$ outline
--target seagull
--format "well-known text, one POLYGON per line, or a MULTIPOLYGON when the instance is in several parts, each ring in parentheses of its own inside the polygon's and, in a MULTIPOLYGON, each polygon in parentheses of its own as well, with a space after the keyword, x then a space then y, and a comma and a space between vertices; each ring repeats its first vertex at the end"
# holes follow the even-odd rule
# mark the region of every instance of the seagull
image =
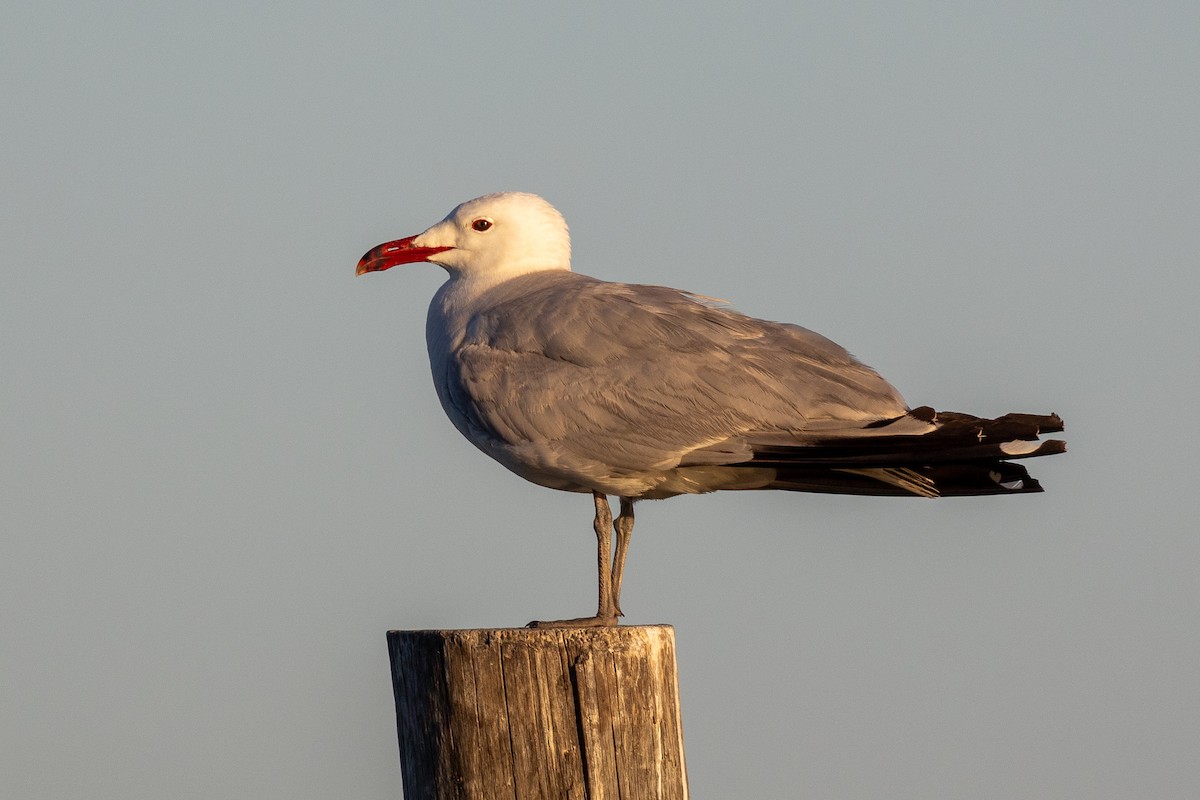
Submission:
POLYGON ((571 271, 570 235, 564 217, 549 203, 535 194, 505 191, 464 202, 422 233, 375 246, 357 264, 357 275, 420 261, 440 265, 450 276, 433 297, 427 316, 426 337, 434 384, 443 409, 463 437, 511 471, 546 488, 592 494, 597 545, 598 605, 594 616, 530 623, 533 627, 614 626, 621 615, 620 594, 637 501, 725 490, 778 490, 865 495, 933 497, 1029 493, 1043 490, 1015 460, 1065 452, 1065 441, 1038 437, 1064 428, 1059 415, 1009 414, 993 419, 908 405, 891 384, 836 343, 803 327, 748 317, 709 297, 665 287, 604 281, 571 271), (619 513, 614 521, 607 496, 619 497, 619 513))

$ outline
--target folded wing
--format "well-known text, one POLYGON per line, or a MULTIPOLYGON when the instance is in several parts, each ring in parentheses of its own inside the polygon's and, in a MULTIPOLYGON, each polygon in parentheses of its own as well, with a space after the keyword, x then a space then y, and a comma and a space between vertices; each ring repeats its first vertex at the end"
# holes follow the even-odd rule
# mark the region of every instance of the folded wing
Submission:
POLYGON ((1035 482, 1007 459, 1048 454, 1057 444, 1029 448, 1038 431, 1062 429, 1058 418, 1011 414, 994 421, 921 409, 911 412, 895 388, 839 345, 805 328, 750 318, 691 295, 663 287, 608 283, 570 272, 542 272, 507 281, 482 298, 451 358, 442 394, 452 419, 477 446, 523 476, 549 486, 649 497, 724 489, 768 488, 842 493, 936 495, 1038 490, 1035 482))

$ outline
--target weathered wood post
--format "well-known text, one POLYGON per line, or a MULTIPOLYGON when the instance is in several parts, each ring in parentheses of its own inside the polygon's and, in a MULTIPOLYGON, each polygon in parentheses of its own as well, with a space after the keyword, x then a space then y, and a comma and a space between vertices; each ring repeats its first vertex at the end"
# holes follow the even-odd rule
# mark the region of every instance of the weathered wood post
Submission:
POLYGON ((649 799, 684 800, 688 797, 673 628, 661 625, 597 628, 388 631, 405 799, 410 800, 463 800, 479 798, 622 800, 649 799))

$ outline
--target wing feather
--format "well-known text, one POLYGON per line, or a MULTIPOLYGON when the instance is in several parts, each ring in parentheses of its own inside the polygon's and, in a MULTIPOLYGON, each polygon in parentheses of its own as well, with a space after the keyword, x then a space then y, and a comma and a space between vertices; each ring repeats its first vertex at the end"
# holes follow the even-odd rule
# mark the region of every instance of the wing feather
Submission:
POLYGON ((669 288, 604 282, 573 273, 540 273, 509 280, 482 297, 447 365, 446 396, 466 423, 472 440, 520 472, 547 471, 582 480, 603 471, 616 476, 650 475, 686 463, 718 464, 744 461, 749 450, 744 440, 750 434, 788 434, 832 419, 845 426, 898 417, 908 409, 897 390, 831 340, 797 326, 753 319, 669 288))

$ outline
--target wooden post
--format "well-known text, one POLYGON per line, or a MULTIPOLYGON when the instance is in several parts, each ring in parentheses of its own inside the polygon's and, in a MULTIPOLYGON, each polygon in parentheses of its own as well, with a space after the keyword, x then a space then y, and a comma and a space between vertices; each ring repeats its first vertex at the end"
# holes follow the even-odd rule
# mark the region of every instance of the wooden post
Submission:
POLYGON ((661 625, 586 629, 503 629, 388 632, 405 799, 410 800, 472 800, 479 798, 622 800, 684 800, 688 798, 673 629, 661 625))

